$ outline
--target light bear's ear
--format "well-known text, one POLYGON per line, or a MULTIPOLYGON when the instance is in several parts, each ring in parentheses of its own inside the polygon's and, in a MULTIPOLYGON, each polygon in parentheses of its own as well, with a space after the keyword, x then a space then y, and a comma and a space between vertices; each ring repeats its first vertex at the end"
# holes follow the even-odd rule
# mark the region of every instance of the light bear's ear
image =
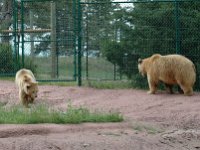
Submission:
POLYGON ((143 60, 140 58, 138 60, 138 64, 141 64, 143 60))
POLYGON ((29 82, 29 78, 25 75, 24 76, 24 82, 29 82))
POLYGON ((24 91, 27 95, 29 88, 30 90, 31 84, 30 83, 26 83, 24 86, 24 91))

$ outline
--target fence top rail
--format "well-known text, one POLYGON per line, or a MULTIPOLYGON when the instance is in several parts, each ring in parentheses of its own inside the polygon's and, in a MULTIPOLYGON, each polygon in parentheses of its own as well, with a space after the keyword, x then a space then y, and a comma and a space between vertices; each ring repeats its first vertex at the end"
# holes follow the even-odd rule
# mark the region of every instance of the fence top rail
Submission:
POLYGON ((47 1, 51 2, 55 2, 57 0, 21 0, 21 2, 49 2, 47 1))
POLYGON ((123 1, 119 1, 107 2, 80 2, 80 4, 99 4, 114 3, 112 4, 116 3, 114 4, 122 3, 120 4, 127 3, 148 3, 163 2, 191 2, 200 1, 198 0, 151 0, 137 1, 138 0, 132 1, 125 1, 121 0, 123 1))
POLYGON ((17 31, 11 30, 0 30, 0 33, 15 33, 13 32, 19 33, 23 33, 21 32, 28 33, 40 33, 51 32, 51 29, 35 29, 37 30, 32 29, 29 29, 25 30, 21 31, 23 30, 15 30, 17 31))

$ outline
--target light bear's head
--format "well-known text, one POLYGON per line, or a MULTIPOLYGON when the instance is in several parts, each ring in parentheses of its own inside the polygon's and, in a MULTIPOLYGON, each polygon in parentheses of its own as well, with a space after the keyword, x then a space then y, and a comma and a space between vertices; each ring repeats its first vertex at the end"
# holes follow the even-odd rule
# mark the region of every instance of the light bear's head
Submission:
POLYGON ((36 82, 26 82, 24 86, 24 89, 25 93, 33 99, 35 99, 37 97, 38 89, 38 83, 36 82))
POLYGON ((145 64, 143 59, 139 58, 138 61, 138 67, 139 73, 143 76, 145 76, 147 72, 146 71, 145 64))

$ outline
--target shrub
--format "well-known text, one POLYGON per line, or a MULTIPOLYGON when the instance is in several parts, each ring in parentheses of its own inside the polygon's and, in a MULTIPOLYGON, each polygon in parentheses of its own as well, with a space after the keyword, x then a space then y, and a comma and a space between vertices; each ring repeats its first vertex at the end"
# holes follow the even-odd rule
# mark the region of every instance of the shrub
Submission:
POLYGON ((137 74, 133 76, 132 79, 132 86, 136 88, 148 89, 148 83, 146 77, 141 76, 143 75, 137 74))
POLYGON ((8 44, 2 43, 4 44, 0 44, 0 73, 10 73, 12 72, 14 68, 13 65, 14 67, 13 54, 12 49, 10 44, 8 44))

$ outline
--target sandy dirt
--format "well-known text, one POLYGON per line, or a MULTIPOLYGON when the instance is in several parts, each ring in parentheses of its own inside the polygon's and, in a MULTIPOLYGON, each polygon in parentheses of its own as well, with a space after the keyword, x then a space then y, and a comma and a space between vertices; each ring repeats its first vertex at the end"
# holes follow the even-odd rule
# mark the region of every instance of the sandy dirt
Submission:
MULTIPOLYGON (((200 150, 200 93, 196 93, 192 96, 186 96, 178 94, 171 95, 160 91, 154 95, 149 95, 143 90, 126 89, 124 90, 102 90, 90 88, 80 87, 43 86, 39 86, 39 96, 35 102, 36 104, 45 103, 52 107, 62 110, 66 109, 69 102, 75 106, 85 106, 91 110, 112 111, 118 111, 123 115, 125 120, 120 123, 87 123, 75 125, 65 124, 60 125, 52 124, 18 125, 12 125, 4 124, 0 125, 0 150, 200 150)), ((0 81, 0 101, 6 103, 5 107, 17 104, 18 102, 18 90, 13 82, 9 81, 0 81)))

